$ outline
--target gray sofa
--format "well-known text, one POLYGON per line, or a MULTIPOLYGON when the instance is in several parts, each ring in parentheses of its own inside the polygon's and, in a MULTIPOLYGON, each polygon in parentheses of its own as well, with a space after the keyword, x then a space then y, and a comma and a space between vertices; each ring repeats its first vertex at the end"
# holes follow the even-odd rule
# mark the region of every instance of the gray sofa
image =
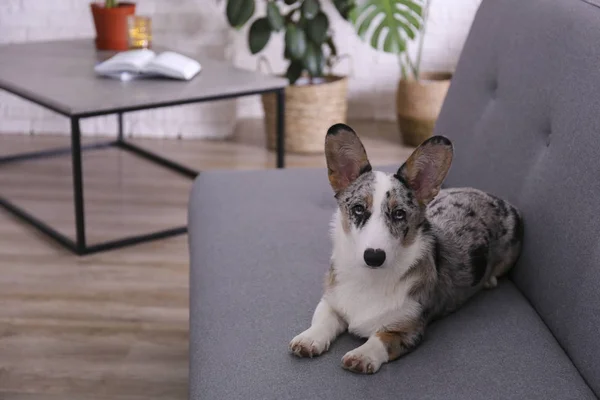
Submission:
MULTIPOLYGON (((203 173, 197 178, 191 194, 189 214, 191 274, 190 398, 195 399, 550 399, 596 399, 600 392, 600 0, 484 0, 474 20, 435 132, 450 137, 455 145, 455 158, 445 186, 474 186, 505 198, 519 207, 525 218, 525 246, 516 268, 494 290, 481 292, 456 313, 431 325, 421 346, 412 353, 386 365, 375 375, 361 376, 341 369, 341 356, 362 342, 345 334, 325 355, 314 359, 298 359, 288 353, 288 341, 307 327, 321 294, 323 276, 328 267, 330 244, 327 226, 335 206, 325 169, 203 173)), ((403 160, 381 169, 393 172, 403 160)))

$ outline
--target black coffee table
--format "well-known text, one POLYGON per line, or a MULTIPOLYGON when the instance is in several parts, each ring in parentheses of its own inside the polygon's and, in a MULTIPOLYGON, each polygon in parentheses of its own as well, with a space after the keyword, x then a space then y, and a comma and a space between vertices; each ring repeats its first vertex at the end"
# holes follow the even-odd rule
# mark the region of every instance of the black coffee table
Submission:
POLYGON ((137 236, 127 237, 91 245, 86 244, 86 237, 81 152, 90 150, 114 147, 127 151, 192 179, 200 172, 141 148, 125 140, 123 134, 123 114, 133 111, 234 98, 272 92, 276 93, 278 108, 276 168, 284 168, 284 108, 286 80, 236 68, 229 64, 205 58, 199 58, 203 70, 193 80, 186 82, 167 80, 137 80, 126 82, 96 77, 93 71, 95 63, 111 55, 104 52, 97 52, 91 39, 5 45, 0 47, 0 88, 69 118, 71 123, 71 146, 69 147, 0 157, 0 166, 26 160, 70 155, 72 159, 74 206, 76 235, 74 239, 66 236, 0 195, 0 205, 78 255, 83 255, 185 233, 188 227, 182 226, 137 236), (118 119, 118 135, 116 140, 81 146, 80 119, 115 114, 118 119))

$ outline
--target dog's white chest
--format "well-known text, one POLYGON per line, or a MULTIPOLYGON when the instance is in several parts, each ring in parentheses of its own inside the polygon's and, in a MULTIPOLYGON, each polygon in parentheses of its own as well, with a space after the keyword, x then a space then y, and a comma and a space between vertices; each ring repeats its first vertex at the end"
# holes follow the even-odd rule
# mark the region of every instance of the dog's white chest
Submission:
POLYGON ((385 274, 377 274, 377 276, 369 276, 359 277, 355 276, 349 277, 340 274, 335 286, 326 294, 326 300, 346 321, 350 332, 359 336, 368 337, 380 330, 387 327, 392 327, 400 322, 413 317, 417 311, 417 303, 408 296, 412 282, 397 279, 393 281, 385 274))

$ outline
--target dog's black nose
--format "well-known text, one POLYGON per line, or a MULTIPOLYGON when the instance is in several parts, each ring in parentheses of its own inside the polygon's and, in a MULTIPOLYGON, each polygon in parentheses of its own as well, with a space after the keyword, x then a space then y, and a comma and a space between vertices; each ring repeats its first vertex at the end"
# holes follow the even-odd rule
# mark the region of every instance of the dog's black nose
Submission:
POLYGON ((371 267, 380 267, 385 262, 386 256, 385 252, 380 249, 374 249, 370 248, 365 250, 364 255, 364 259, 366 264, 371 267))

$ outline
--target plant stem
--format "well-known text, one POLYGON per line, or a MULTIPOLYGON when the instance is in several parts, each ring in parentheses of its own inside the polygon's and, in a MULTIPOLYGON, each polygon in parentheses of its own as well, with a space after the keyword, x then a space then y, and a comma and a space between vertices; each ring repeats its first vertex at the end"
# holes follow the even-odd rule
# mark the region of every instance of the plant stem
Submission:
POLYGON ((410 71, 415 79, 418 80, 419 74, 419 72, 417 68, 410 58, 410 57, 407 52, 406 55, 406 61, 410 70, 410 71))
POLYGON ((407 79, 406 68, 406 67, 402 59, 403 54, 399 54, 401 55, 398 55, 398 62, 400 67, 401 73, 401 79, 405 80, 407 79))
POLYGON ((423 53, 424 40, 426 29, 427 22, 429 15, 429 9, 431 5, 432 0, 425 0, 425 3, 423 15, 423 23, 422 28, 420 33, 418 49, 416 62, 414 68, 415 79, 419 81, 421 71, 422 51, 423 53))

